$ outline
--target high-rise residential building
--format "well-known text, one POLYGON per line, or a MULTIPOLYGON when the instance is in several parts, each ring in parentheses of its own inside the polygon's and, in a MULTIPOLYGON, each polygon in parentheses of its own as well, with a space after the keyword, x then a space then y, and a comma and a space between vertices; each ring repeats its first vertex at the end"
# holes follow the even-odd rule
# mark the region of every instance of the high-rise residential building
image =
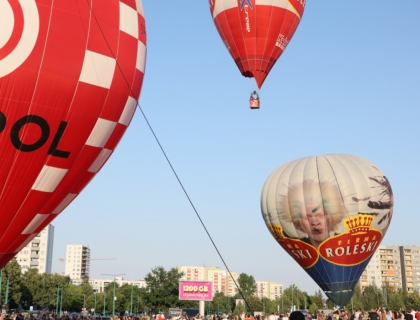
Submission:
POLYGON ((216 267, 206 267, 207 269, 207 275, 206 280, 209 281, 213 282, 213 291, 216 292, 223 292, 226 296, 227 294, 227 279, 226 275, 227 273, 226 271, 216 267))
POLYGON ((360 285, 363 292, 365 287, 373 284, 380 288, 383 287, 388 286, 396 288, 401 288, 405 291, 409 292, 413 292, 420 289, 420 246, 379 246, 363 273, 360 279, 360 285))
POLYGON ((218 292, 222 292, 226 295, 228 295, 228 287, 227 272, 217 267, 190 266, 178 266, 177 268, 178 272, 182 272, 184 274, 181 280, 196 281, 211 281, 213 284, 213 291, 214 293, 218 292))
POLYGON ((420 287, 420 246, 401 246, 400 249, 401 264, 402 282, 402 286, 403 290, 410 293, 414 292, 419 291, 420 287))
POLYGON ((237 292, 237 287, 239 275, 237 272, 231 272, 231 275, 228 274, 227 279, 227 296, 234 296, 237 292))
POLYGON ((271 300, 274 300, 281 297, 283 289, 282 285, 275 282, 257 281, 256 282, 257 288, 255 294, 258 297, 262 299, 263 298, 267 298, 271 300))
MULTIPOLYGON (((195 281, 211 281, 213 284, 213 293, 222 292, 227 296, 234 296, 237 292, 237 288, 235 282, 238 283, 239 274, 235 271, 230 273, 217 267, 189 266, 178 266, 177 268, 178 272, 182 272, 183 276, 180 280, 195 281)), ((273 282, 264 282, 256 281, 257 287, 256 295, 260 297, 265 297, 271 299, 276 299, 282 295, 283 285, 273 282)))
POLYGON ((71 280, 76 282, 81 279, 85 276, 89 277, 90 267, 90 251, 89 247, 82 245, 67 245, 66 250, 66 256, 65 260, 66 264, 65 269, 65 275, 70 277, 71 280))
POLYGON ((178 272, 183 273, 183 275, 182 280, 195 281, 205 281, 206 277, 205 272, 205 268, 207 267, 197 266, 178 266, 177 268, 178 272))
POLYGON ((37 268, 39 273, 51 273, 52 267, 53 242, 54 240, 54 226, 48 225, 31 241, 19 251, 15 257, 19 265, 21 266, 22 272, 26 272, 29 268, 37 268))

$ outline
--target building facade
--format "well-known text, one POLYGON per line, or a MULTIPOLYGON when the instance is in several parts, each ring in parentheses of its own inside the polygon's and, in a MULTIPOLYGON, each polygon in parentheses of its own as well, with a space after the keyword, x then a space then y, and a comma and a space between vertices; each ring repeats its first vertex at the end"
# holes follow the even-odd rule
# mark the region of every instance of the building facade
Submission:
POLYGON ((181 280, 192 281, 211 281, 213 284, 213 293, 219 292, 223 292, 227 296, 229 291, 228 286, 229 283, 227 277, 227 272, 217 267, 190 266, 177 266, 177 271, 184 274, 181 280))
POLYGON ((401 246, 400 248, 401 266, 402 282, 402 286, 403 290, 409 292, 407 293, 412 293, 420 289, 420 246, 401 246))
POLYGON ((225 295, 232 297, 230 296, 234 296, 237 292, 237 287, 239 275, 237 272, 231 272, 231 275, 228 274, 227 281, 227 294, 225 295))
POLYGON ((122 277, 118 276, 120 277, 116 277, 113 279, 90 279, 89 282, 90 283, 92 287, 94 292, 103 292, 105 287, 106 287, 114 282, 120 287, 124 285, 132 285, 137 287, 140 288, 146 287, 146 281, 144 280, 126 280, 122 277))
POLYGON ((260 298, 260 299, 265 298, 272 300, 274 300, 280 298, 283 293, 283 286, 280 284, 275 282, 257 281, 256 282, 257 288, 255 294, 256 296, 260 298))
POLYGON ((67 245, 66 249, 65 268, 65 275, 70 277, 71 281, 76 284, 84 277, 89 277, 90 267, 90 251, 89 247, 82 245, 67 245))
POLYGON ((387 286, 395 288, 401 288, 409 293, 420 289, 420 246, 379 246, 363 273, 360 279, 360 284, 362 292, 366 286, 373 285, 377 286, 379 288, 387 286))
MULTIPOLYGON (((178 272, 182 272, 184 274, 181 280, 192 281, 211 281, 213 284, 213 293, 222 292, 227 296, 233 297, 237 292, 237 287, 239 275, 236 271, 230 273, 217 267, 189 266, 178 266, 177 268, 178 272)), ((258 297, 262 298, 264 297, 272 300, 278 298, 282 295, 283 287, 282 285, 275 282, 268 282, 256 281, 257 289, 255 293, 258 297)))
POLYGON ((53 241, 54 243, 54 227, 50 224, 45 228, 31 241, 19 251, 15 257, 18 263, 21 267, 22 272, 26 272, 29 268, 37 268, 39 273, 51 273, 52 267, 53 241))

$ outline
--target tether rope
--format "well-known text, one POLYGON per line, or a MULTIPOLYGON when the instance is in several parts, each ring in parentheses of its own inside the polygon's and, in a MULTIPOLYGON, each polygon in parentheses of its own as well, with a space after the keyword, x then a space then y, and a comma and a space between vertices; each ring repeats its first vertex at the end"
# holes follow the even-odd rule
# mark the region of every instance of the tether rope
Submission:
MULTIPOLYGON (((219 256, 227 270, 237 289, 244 301, 248 309, 248 310, 252 311, 237 283, 232 274, 218 248, 210 234, 197 210, 194 205, 189 195, 181 181, 177 173, 158 138, 151 125, 138 100, 139 99, 133 98, 136 100, 137 106, 141 113, 144 119, 160 149, 172 171, 175 177, 183 191, 196 215, 209 238, 219 256)), ((135 96, 132 87, 129 83, 122 70, 110 46, 100 25, 92 8, 90 1, 86 0, 88 4, 92 14, 105 41, 112 55, 116 62, 117 67, 121 73, 132 95, 135 96)))

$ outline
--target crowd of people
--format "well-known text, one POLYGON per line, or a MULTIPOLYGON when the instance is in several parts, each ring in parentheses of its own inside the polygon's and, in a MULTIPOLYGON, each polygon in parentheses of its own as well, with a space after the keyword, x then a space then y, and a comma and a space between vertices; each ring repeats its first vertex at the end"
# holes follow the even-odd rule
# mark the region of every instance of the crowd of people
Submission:
MULTIPOLYGON (((189 317, 186 315, 173 317, 169 320, 420 320, 420 308, 416 310, 413 309, 405 311, 406 310, 393 311, 382 308, 374 309, 368 311, 363 311, 360 309, 352 311, 348 310, 336 310, 328 312, 320 311, 313 314, 303 313, 300 311, 294 311, 290 313, 281 314, 277 313, 273 313, 268 315, 255 314, 257 315, 245 314, 233 316, 225 314, 205 316, 201 315, 197 315, 193 317, 189 317)), ((141 319, 144 320, 163 320, 161 319, 152 317, 151 319, 141 319)))
POLYGON ((172 317, 165 317, 164 313, 159 313, 148 316, 143 316, 139 317, 126 315, 122 316, 117 315, 106 317, 81 316, 75 319, 69 315, 58 316, 53 314, 33 314, 15 313, 11 314, 5 313, 1 313, 0 320, 420 320, 420 308, 416 310, 406 310, 393 311, 382 308, 365 311, 360 309, 352 311, 346 310, 338 310, 326 312, 322 311, 318 311, 314 314, 304 313, 300 311, 295 311, 283 314, 275 313, 265 315, 258 313, 254 315, 244 313, 240 315, 225 314, 215 315, 210 315, 206 316, 198 314, 190 318, 187 314, 178 314, 172 317))

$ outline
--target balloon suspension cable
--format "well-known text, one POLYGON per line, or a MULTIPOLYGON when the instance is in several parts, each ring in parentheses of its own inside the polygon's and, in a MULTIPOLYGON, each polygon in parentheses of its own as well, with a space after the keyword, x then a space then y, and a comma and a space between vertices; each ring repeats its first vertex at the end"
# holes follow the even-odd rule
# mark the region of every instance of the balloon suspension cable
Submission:
MULTIPOLYGON (((210 234, 197 210, 194 205, 189 195, 181 181, 165 151, 153 129, 144 112, 139 103, 138 99, 135 99, 137 103, 137 106, 141 113, 144 119, 160 149, 171 169, 175 177, 183 191, 187 199, 195 213, 206 233, 227 270, 236 287, 238 291, 245 303, 248 310, 253 313, 253 310, 250 308, 248 303, 236 280, 233 277, 231 272, 221 254, 218 248, 210 234)), ((133 92, 132 88, 125 76, 120 65, 119 64, 113 51, 107 40, 103 31, 93 11, 89 0, 86 0, 90 9, 92 15, 112 55, 116 62, 116 66, 121 73, 132 95, 135 96, 133 92)))

